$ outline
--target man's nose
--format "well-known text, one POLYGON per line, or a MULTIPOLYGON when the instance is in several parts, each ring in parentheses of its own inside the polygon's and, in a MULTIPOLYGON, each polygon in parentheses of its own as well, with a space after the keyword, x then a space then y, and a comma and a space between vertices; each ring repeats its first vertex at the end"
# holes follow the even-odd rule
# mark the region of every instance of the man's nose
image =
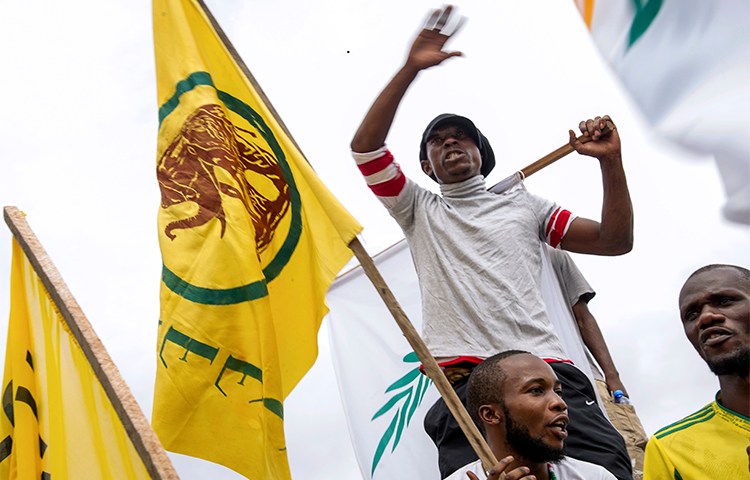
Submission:
POLYGON ((567 405, 561 396, 553 392, 553 397, 550 403, 549 408, 555 411, 567 411, 567 405))
POLYGON ((698 320, 699 327, 705 327, 710 326, 714 324, 723 322, 725 318, 724 314, 722 313, 720 309, 712 305, 705 305, 700 312, 698 320))

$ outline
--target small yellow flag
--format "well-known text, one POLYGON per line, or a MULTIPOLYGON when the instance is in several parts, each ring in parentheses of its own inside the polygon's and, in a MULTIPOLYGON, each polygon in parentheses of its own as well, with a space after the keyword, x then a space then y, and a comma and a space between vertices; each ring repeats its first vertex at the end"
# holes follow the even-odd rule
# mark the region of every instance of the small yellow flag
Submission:
POLYGON ((2 411, 0 415, 0 479, 146 479, 150 478, 126 431, 84 354, 22 249, 14 239, 11 278, 11 303, 4 376, 2 386, 2 411))
POLYGON ((327 309, 324 296, 335 276, 352 255, 347 246, 361 228, 318 179, 240 62, 230 54, 230 48, 200 2, 193 0, 153 0, 153 15, 160 126, 158 139, 157 174, 162 196, 158 225, 163 264, 156 384, 152 424, 166 449, 220 463, 252 479, 289 479, 283 424, 283 400, 313 364, 317 354, 317 332, 327 309))

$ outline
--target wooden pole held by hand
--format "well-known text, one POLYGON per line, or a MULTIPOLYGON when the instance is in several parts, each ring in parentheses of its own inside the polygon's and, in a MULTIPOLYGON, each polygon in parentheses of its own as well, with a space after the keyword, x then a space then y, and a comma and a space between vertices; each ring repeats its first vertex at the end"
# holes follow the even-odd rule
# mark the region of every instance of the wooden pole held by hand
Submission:
MULTIPOLYGON (((520 170, 523 178, 527 177, 546 167, 574 151, 573 147, 568 143, 548 154, 524 168, 520 170)), ((604 137, 610 134, 615 128, 614 124, 608 121, 604 128, 603 127, 601 136, 604 137)), ((582 135, 576 138, 582 143, 587 143, 592 140, 590 136, 582 135)))

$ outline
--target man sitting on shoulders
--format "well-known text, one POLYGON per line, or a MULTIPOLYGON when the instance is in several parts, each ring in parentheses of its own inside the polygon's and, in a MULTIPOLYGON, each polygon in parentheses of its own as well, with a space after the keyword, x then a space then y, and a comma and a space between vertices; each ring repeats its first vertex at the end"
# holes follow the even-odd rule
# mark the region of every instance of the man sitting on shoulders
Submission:
POLYGON ((566 404, 562 398, 562 387, 555 373, 546 361, 529 353, 517 350, 510 350, 491 356, 478 365, 470 375, 467 387, 467 409, 484 434, 493 453, 500 461, 490 471, 487 478, 479 460, 453 473, 447 480, 473 479, 508 480, 528 479, 545 480, 611 480, 616 478, 603 467, 567 457, 563 453, 564 442, 567 437, 568 417, 566 404))

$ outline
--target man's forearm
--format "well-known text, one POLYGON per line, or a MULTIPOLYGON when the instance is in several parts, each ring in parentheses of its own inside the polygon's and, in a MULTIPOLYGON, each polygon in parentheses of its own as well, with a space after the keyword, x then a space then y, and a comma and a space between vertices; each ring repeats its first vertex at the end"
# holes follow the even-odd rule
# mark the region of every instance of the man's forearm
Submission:
POLYGON ((463 22, 459 21, 458 26, 450 33, 443 33, 443 27, 448 24, 454 9, 450 6, 446 6, 440 9, 433 11, 428 24, 417 36, 412 44, 404 64, 379 95, 364 118, 351 143, 351 147, 354 152, 365 153, 376 150, 384 144, 399 105, 409 87, 413 82, 420 71, 440 64, 450 58, 463 55, 461 52, 444 50, 444 46, 450 37, 458 31, 463 22))
POLYGON ((598 158, 602 174, 603 194, 601 218, 599 222, 579 217, 573 221, 562 242, 562 247, 567 250, 581 253, 601 255, 620 255, 631 251, 633 243, 633 210, 622 161, 619 133, 615 127, 606 135, 602 135, 602 129, 611 119, 607 115, 580 122, 579 128, 583 134, 590 137, 590 141, 583 142, 569 129, 570 145, 580 154, 598 158))
POLYGON ((593 355, 596 361, 602 369, 608 381, 616 379, 619 379, 619 375, 597 322, 589 310, 585 300, 581 300, 572 307, 572 309, 581 334, 582 339, 585 345, 593 355))
POLYGON ((368 152, 376 150, 384 144, 400 103, 409 87, 413 83, 420 69, 404 65, 396 74, 379 95, 369 110, 355 134, 351 143, 351 149, 356 152, 368 152))
POLYGON ((632 204, 623 167, 621 154, 619 152, 608 157, 600 159, 603 187, 603 198, 600 236, 603 244, 607 246, 611 254, 621 254, 629 252, 633 245, 633 211, 632 204))

